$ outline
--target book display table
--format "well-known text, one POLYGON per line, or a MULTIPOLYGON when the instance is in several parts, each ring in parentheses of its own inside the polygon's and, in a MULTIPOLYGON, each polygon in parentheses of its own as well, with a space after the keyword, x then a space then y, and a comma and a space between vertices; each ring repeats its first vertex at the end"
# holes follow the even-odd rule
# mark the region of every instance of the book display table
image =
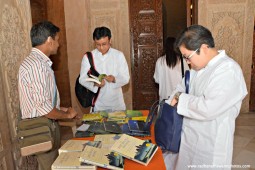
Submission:
MULTIPOLYGON (((150 163, 146 166, 143 165, 128 159, 125 159, 124 162, 124 169, 127 170, 164 170, 166 169, 163 158, 162 150, 159 148, 152 159, 151 159, 150 163)), ((152 124, 151 129, 151 136, 147 137, 136 137, 140 139, 146 140, 150 139, 152 142, 153 143, 155 144, 155 142, 154 127, 152 124)), ((94 137, 88 137, 84 138, 75 138, 73 139, 82 140, 89 140, 93 141, 94 139, 94 137)), ((144 116, 147 116, 149 112, 150 111, 144 110, 142 112, 144 116)), ((98 167, 97 169, 100 170, 104 170, 105 168, 98 167)))

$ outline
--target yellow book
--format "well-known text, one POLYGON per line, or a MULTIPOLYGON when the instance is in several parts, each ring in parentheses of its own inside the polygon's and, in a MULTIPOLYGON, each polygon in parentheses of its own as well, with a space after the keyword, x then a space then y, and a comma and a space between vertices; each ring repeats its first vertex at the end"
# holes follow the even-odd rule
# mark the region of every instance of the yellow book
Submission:
POLYGON ((52 169, 53 170, 63 170, 72 169, 89 170, 95 170, 98 168, 94 165, 88 164, 81 162, 80 163, 80 158, 81 152, 63 152, 65 153, 61 153, 54 162, 51 167, 52 169))
POLYGON ((102 117, 100 113, 92 113, 94 114, 90 113, 88 114, 84 114, 82 118, 82 121, 101 121, 102 119, 102 117))
POLYGON ((126 113, 123 111, 117 111, 115 112, 109 112, 108 114, 108 118, 126 118, 126 113))
POLYGON ((147 116, 139 116, 137 117, 132 117, 131 120, 137 120, 146 122, 147 118, 147 116))
POLYGON ((148 164, 151 160, 156 152, 158 148, 158 146, 154 144, 147 140, 144 140, 140 139, 124 134, 113 144, 113 145, 111 148, 112 151, 116 152, 124 157, 144 165, 148 165, 148 164))

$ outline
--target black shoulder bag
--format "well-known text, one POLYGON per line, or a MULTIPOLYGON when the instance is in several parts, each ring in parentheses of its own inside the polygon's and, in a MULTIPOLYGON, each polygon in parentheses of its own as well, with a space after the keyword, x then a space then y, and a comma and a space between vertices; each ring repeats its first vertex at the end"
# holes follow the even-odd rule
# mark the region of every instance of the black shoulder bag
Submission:
MULTIPOLYGON (((95 93, 89 90, 85 87, 80 84, 79 81, 80 75, 79 75, 76 80, 75 88, 75 92, 78 100, 81 105, 85 108, 90 107, 90 106, 94 107, 95 103, 99 93, 100 89, 99 87, 97 93, 95 93)), ((92 52, 86 52, 90 65, 91 66, 90 69, 87 74, 91 74, 98 77, 99 75, 99 73, 95 70, 94 66, 93 57, 91 53, 92 52)))

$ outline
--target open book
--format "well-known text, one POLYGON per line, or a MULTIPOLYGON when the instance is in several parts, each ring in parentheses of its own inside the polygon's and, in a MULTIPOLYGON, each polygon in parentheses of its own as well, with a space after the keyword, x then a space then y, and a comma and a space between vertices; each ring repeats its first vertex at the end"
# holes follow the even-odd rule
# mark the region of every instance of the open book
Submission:
POLYGON ((127 158, 137 162, 144 165, 148 165, 148 164, 156 152, 158 148, 158 146, 154 144, 147 140, 144 140, 140 139, 124 134, 122 134, 120 138, 117 140, 116 141, 111 148, 111 150, 127 158))
POLYGON ((100 74, 98 77, 90 74, 88 79, 87 77, 86 80, 87 81, 89 81, 97 83, 97 84, 101 84, 101 83, 103 79, 106 75, 107 74, 100 74))

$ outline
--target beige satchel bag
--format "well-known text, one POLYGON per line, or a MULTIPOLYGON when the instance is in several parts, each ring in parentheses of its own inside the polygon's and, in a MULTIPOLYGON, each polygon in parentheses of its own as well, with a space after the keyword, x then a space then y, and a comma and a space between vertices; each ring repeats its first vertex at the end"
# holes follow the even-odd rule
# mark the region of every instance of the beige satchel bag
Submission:
POLYGON ((45 117, 40 117, 36 118, 21 120, 18 123, 18 138, 22 157, 23 156, 27 156, 36 154, 44 152, 46 152, 52 149, 54 142, 54 140, 52 130, 55 130, 54 126, 55 126, 51 120, 45 117))

